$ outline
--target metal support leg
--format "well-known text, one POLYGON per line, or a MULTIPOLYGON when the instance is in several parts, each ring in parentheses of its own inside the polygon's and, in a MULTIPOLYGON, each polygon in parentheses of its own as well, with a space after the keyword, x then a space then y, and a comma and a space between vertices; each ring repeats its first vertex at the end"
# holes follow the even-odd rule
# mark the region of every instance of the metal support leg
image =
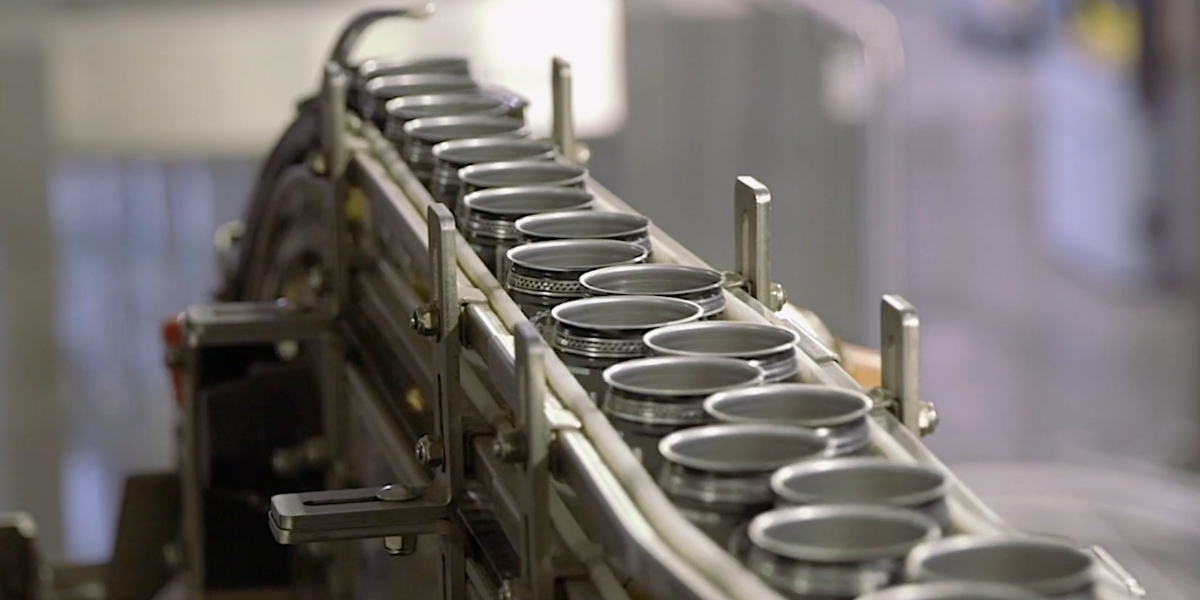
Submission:
POLYGON ((553 105, 552 138, 562 157, 575 164, 584 165, 590 161, 590 148, 576 139, 574 125, 573 98, 573 80, 570 63, 563 59, 557 57, 552 60, 552 93, 553 105))
POLYGON ((735 260, 737 272, 741 277, 747 292, 771 311, 779 311, 786 303, 786 295, 781 285, 772 282, 771 277, 769 217, 770 213, 771 195, 769 189, 755 178, 748 176, 739 176, 735 186, 735 260))
POLYGON ((346 210, 347 187, 345 175, 349 159, 349 154, 344 135, 346 128, 348 76, 343 68, 337 62, 331 61, 326 64, 322 93, 322 144, 326 175, 332 184, 333 246, 332 285, 335 313, 349 303, 349 269, 351 246, 346 210))
MULTIPOLYGON (((457 232, 453 216, 444 205, 434 204, 428 208, 427 218, 429 246, 433 279, 433 302, 437 348, 435 352, 436 396, 435 428, 441 436, 441 440, 432 440, 430 444, 442 446, 440 472, 434 475, 435 486, 446 488, 451 499, 462 499, 464 490, 464 460, 467 453, 463 435, 463 393, 459 371, 462 338, 460 328, 462 308, 458 295, 455 244, 457 232)), ((441 536, 441 544, 443 577, 443 599, 448 600, 465 600, 466 592, 464 543, 457 536, 441 536)))
POLYGON ((893 407, 902 423, 919 436, 931 434, 936 428, 939 419, 935 407, 920 398, 919 379, 919 319, 913 305, 899 295, 884 295, 881 304, 881 352, 882 384, 880 389, 875 390, 875 396, 886 400, 893 407))
POLYGON ((515 343, 517 370, 517 388, 520 407, 518 430, 524 443, 522 467, 524 471, 525 497, 520 545, 522 564, 522 577, 528 600, 552 600, 554 593, 554 573, 550 564, 552 531, 549 506, 549 448, 551 435, 545 414, 544 401, 546 390, 545 360, 548 350, 536 327, 527 322, 517 324, 515 343))

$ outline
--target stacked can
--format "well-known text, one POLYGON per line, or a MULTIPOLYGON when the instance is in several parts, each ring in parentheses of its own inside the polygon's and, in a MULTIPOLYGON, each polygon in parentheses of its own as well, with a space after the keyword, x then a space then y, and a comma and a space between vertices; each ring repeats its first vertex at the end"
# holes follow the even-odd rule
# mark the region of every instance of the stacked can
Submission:
POLYGON ((580 281, 589 296, 647 295, 685 299, 699 304, 704 310, 703 319, 712 319, 721 314, 726 304, 723 288, 724 276, 721 272, 711 269, 681 265, 659 264, 642 264, 597 269, 582 276, 580 281))
POLYGON ((549 343, 595 402, 605 391, 604 370, 623 361, 644 357, 648 352, 642 340, 646 332, 658 327, 695 321, 702 316, 703 310, 698 304, 682 299, 645 296, 622 296, 616 297, 586 298, 567 302, 552 308, 549 343))
POLYGON ((530 139, 472 138, 443 142, 433 147, 434 165, 429 190, 434 199, 448 206, 456 216, 459 212, 457 207, 461 185, 458 175, 460 169, 474 164, 526 160, 549 161, 555 158, 555 147, 550 141, 530 139))

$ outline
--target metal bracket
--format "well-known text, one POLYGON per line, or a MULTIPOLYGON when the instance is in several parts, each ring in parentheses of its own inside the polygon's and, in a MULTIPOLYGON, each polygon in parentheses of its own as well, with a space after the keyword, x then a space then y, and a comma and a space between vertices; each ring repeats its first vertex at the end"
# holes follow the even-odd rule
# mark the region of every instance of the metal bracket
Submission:
POLYGON ((277 302, 241 302, 190 306, 182 316, 182 328, 188 347, 226 345, 240 345, 312 338, 332 326, 332 316, 326 312, 307 308, 281 301, 277 302))
POLYGON ((552 61, 552 138, 562 157, 568 161, 580 165, 586 165, 590 159, 590 148, 585 144, 577 140, 574 127, 573 94, 573 79, 570 63, 556 56, 552 61))
POLYGON ((332 288, 336 312, 349 304, 351 243, 347 213, 347 190, 346 173, 349 162, 349 150, 346 143, 345 134, 347 119, 347 98, 349 79, 343 66, 333 60, 326 64, 321 96, 322 108, 322 142, 325 166, 325 173, 332 185, 333 242, 333 274, 332 288))
POLYGON ((450 517, 449 498, 437 498, 435 490, 417 486, 392 485, 379 488, 340 490, 277 495, 271 498, 269 525, 275 539, 282 544, 297 544, 337 540, 365 539, 436 533, 440 528, 438 522, 450 517))
MULTIPOLYGON (((456 245, 457 231, 454 218, 446 206, 435 203, 427 209, 428 240, 432 279, 432 299, 436 345, 434 356, 436 398, 435 429, 439 435, 444 458, 434 477, 434 487, 445 490, 452 501, 463 498, 465 485, 464 460, 467 453, 463 429, 464 397, 459 369, 462 341, 460 325, 463 308, 458 292, 456 245)), ((466 600, 465 556, 463 544, 456 533, 441 536, 443 597, 447 600, 466 600)))
POLYGON ((544 401, 547 389, 545 363, 548 350, 542 337, 530 322, 520 322, 515 329, 515 348, 517 371, 517 391, 520 407, 517 429, 523 442, 524 497, 520 546, 522 562, 522 579, 528 595, 524 600, 552 600, 554 593, 554 574, 551 556, 552 527, 549 508, 550 494, 549 450, 551 435, 544 409, 544 401))
POLYGON ((934 405, 920 399, 919 380, 919 320, 915 307, 900 295, 884 295, 881 302, 881 353, 882 385, 871 392, 875 398, 890 408, 905 426, 919 436, 932 434, 940 421, 934 405))
POLYGON ((787 303, 786 294, 782 286, 771 281, 769 213, 771 201, 770 190, 755 178, 748 176, 738 176, 735 186, 735 256, 736 272, 740 274, 746 290, 750 295, 773 312, 782 308, 787 303))

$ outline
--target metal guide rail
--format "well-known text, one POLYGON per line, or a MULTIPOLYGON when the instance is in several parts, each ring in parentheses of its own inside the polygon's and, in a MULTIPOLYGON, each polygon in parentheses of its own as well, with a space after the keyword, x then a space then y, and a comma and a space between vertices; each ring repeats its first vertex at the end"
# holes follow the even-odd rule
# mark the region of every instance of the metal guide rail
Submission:
MULTIPOLYGON (((376 124, 347 110, 348 94, 358 93, 346 56, 363 28, 381 17, 428 15, 428 10, 365 14, 347 29, 326 68, 319 104, 319 147, 306 150, 295 181, 275 183, 273 207, 239 251, 253 276, 229 302, 190 309, 185 316, 183 444, 194 455, 204 442, 202 400, 195 391, 209 369, 205 351, 240 344, 269 346, 276 354, 309 356, 317 372, 319 443, 301 435, 292 454, 276 455, 275 470, 291 474, 307 468, 321 475, 297 493, 274 493, 269 501, 269 530, 279 544, 319 546, 337 540, 380 539, 389 555, 413 555, 419 538, 436 538, 441 599, 546 600, 553 597, 684 598, 699 600, 782 600, 782 596, 691 523, 663 492, 625 441, 458 230, 452 213, 429 193, 376 124), (352 421, 363 422, 396 480, 384 487, 355 487, 344 463, 356 444, 352 421), (515 567, 505 568, 507 554, 515 555, 515 567), (299 295, 287 282, 303 281, 299 295)), ((918 319, 906 300, 890 295, 881 301, 883 385, 867 392, 874 402, 869 427, 873 451, 893 461, 935 466, 948 480, 949 535, 985 533, 1019 537, 953 476, 919 441, 937 426, 937 412, 918 395, 918 319)), ((783 326, 796 332, 800 380, 864 392, 771 278, 769 248, 770 190, 750 176, 734 182, 736 270, 726 273, 724 320, 783 326)), ((199 596, 212 586, 205 545, 207 509, 197 498, 213 467, 186 452, 181 462, 190 589, 199 596)), ((573 137, 569 64, 553 62, 554 144, 562 164, 585 164, 589 150, 573 137)), ((1089 548, 1097 560, 1098 597, 1108 600, 1145 596, 1136 582, 1100 548, 1089 548)), ((650 226, 653 262, 710 268, 660 229, 650 226)), ((588 177, 596 211, 636 214, 635 210, 588 177)))

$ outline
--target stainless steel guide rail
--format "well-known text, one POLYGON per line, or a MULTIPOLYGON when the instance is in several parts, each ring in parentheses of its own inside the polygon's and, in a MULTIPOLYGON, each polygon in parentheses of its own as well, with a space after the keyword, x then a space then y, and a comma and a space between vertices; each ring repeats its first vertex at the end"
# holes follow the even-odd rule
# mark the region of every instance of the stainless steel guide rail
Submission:
MULTIPOLYGON (((316 298, 299 302, 248 302, 191 308, 184 323, 191 384, 201 375, 195 363, 207 347, 305 341, 319 358, 322 421, 332 460, 321 464, 329 490, 275 494, 270 500, 268 527, 278 543, 291 545, 378 538, 389 555, 408 556, 418 553, 417 537, 436 537, 441 599, 547 600, 558 595, 623 600, 642 597, 705 600, 780 600, 784 599, 698 530, 671 504, 605 417, 455 228, 451 213, 429 195, 378 128, 346 111, 346 48, 373 19, 358 19, 326 67, 321 99, 321 150, 306 160, 315 175, 332 183, 302 201, 333 207, 328 235, 310 240, 320 276, 306 279, 316 298), (383 487, 356 487, 340 461, 350 454, 352 419, 364 421, 396 480, 383 487), (488 573, 489 558, 470 551, 479 524, 471 516, 482 507, 495 522, 504 542, 482 554, 510 546, 520 568, 498 576, 488 573), (415 417, 395 412, 405 393, 419 395, 415 417), (387 383, 401 371, 408 379, 403 390, 387 383)), ((935 465, 953 482, 947 498, 955 533, 1014 533, 953 476, 919 441, 937 425, 936 410, 918 395, 917 312, 903 298, 888 295, 881 304, 884 385, 870 392, 877 407, 871 426, 875 450, 893 460, 935 465)), ((787 326, 800 334, 799 359, 803 381, 862 390, 771 279, 768 249, 770 191, 751 176, 734 181, 733 233, 738 269, 728 274, 725 319, 787 326)), ((573 138, 570 65, 553 61, 554 139, 564 160, 585 162, 589 150, 573 138)), ((1138 583, 1098 548, 1102 599, 1143 597, 1138 583)), ((650 228, 655 262, 708 266, 658 228, 650 228)), ((187 515, 194 594, 202 595, 201 509, 193 503, 187 515)), ((587 180, 599 211, 637 212, 598 183, 587 180)), ((197 447, 195 397, 185 401, 185 447, 197 447)), ((200 470, 184 459, 185 497, 193 495, 202 478, 200 470)), ((379 17, 428 15, 426 10, 372 12, 379 17)), ((281 256, 250 257, 275 264, 281 256)))

